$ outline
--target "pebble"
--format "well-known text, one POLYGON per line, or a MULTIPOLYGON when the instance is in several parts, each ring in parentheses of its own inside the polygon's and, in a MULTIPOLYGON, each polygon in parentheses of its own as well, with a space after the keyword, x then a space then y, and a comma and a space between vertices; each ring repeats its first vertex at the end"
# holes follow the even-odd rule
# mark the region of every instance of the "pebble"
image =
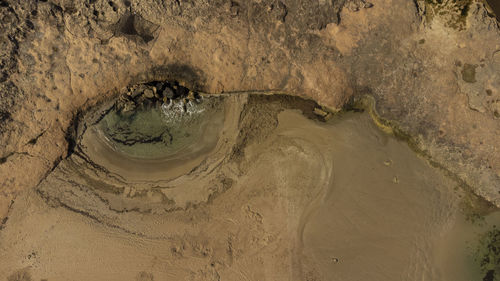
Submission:
POLYGON ((145 94, 143 95, 147 98, 153 98, 154 96, 154 91, 151 89, 145 89, 143 94, 145 94))
POLYGON ((313 112, 317 115, 322 116, 320 117, 324 117, 328 115, 328 113, 323 110, 319 108, 314 108, 313 112))
POLYGON ((398 184, 399 182, 399 178, 396 176, 393 177, 393 182, 394 184, 398 184))
POLYGON ((167 87, 167 88, 164 89, 162 93, 163 97, 169 98, 170 99, 174 98, 174 94, 173 90, 167 87))

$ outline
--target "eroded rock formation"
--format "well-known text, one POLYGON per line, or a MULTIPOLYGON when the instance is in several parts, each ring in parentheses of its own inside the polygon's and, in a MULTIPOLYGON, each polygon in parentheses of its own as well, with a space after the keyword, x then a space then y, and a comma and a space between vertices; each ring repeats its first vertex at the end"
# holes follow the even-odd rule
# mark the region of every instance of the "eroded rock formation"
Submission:
POLYGON ((313 99, 332 112, 338 111, 366 95, 374 96, 376 113, 410 138, 415 147, 485 198, 500 207, 500 31, 498 23, 481 2, 466 1, 452 2, 389 0, 371 2, 356 0, 308 1, 285 0, 239 1, 164 1, 154 0, 9 1, 1 0, 0 5, 1 58, 0 92, 0 218, 6 214, 9 204, 21 190, 35 186, 67 155, 74 121, 79 114, 99 102, 113 98, 120 89, 139 81, 174 80, 192 89, 212 93, 240 91, 281 92, 313 99))

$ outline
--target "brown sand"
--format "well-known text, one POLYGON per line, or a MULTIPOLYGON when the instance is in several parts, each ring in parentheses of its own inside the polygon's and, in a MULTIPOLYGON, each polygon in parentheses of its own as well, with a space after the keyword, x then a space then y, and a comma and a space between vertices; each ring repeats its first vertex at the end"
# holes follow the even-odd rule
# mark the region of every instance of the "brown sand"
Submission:
MULTIPOLYGON (((166 180, 163 187, 152 187, 145 183, 136 187, 119 189, 118 181, 105 174, 100 186, 88 176, 91 171, 98 176, 102 175, 76 161, 66 160, 35 190, 27 190, 16 200, 4 229, 0 233, 0 279, 24 275, 36 280, 323 280, 442 280, 443 271, 439 259, 448 259, 435 251, 442 236, 448 233, 458 210, 458 196, 454 190, 455 184, 414 154, 406 144, 384 134, 375 127, 367 114, 349 113, 324 123, 308 119, 297 110, 284 110, 287 102, 267 101, 266 105, 253 107, 254 99, 250 98, 238 124, 224 124, 233 131, 222 133, 217 148, 223 143, 234 147, 232 155, 217 156, 216 166, 208 164, 172 181, 166 180), (68 167, 86 170, 79 174, 68 167)), ((246 102, 246 97, 238 97, 232 102, 237 105, 246 102)))

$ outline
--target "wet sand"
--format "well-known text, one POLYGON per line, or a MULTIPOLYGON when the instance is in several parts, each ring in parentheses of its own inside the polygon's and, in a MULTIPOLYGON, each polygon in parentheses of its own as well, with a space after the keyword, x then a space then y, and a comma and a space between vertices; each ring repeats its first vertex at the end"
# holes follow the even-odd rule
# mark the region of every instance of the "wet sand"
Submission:
MULTIPOLYGON (((323 280, 440 280, 435 267, 431 250, 435 244, 435 235, 443 232, 443 227, 450 218, 456 199, 452 189, 454 184, 429 167, 402 143, 377 131, 365 116, 354 116, 341 121, 336 121, 328 126, 328 133, 324 132, 330 142, 323 148, 331 158, 333 179, 320 198, 308 207, 299 224, 299 237, 298 246, 307 262, 307 269, 303 269, 302 276, 309 271, 314 272, 323 280)), ((290 124, 301 124, 294 116, 284 115, 283 118, 290 118, 290 124)), ((308 124, 302 123, 303 130, 307 132, 308 124)))
MULTIPOLYGON (((34 280, 322 280, 447 280, 461 264, 452 257, 457 244, 443 243, 443 239, 450 242, 468 225, 459 223, 461 192, 455 183, 415 154, 407 145, 378 130, 367 114, 346 113, 325 123, 308 119, 297 110, 286 110, 276 114, 277 122, 260 137, 255 136, 258 132, 242 125, 225 127, 238 132, 237 140, 223 133, 220 139, 227 145, 245 144, 232 151, 242 150, 231 156, 227 155, 216 165, 197 170, 177 179, 164 189, 162 200, 156 202, 153 195, 135 197, 125 190, 110 193, 92 188, 92 182, 82 182, 77 186, 65 181, 50 179, 38 189, 26 192, 16 200, 4 229, 0 231, 0 279, 28 273, 34 280), (153 204, 157 209, 143 209, 153 204), (140 204, 126 200, 142 200, 140 204)), ((247 106, 245 110, 255 115, 240 114, 240 124, 250 115, 249 125, 260 119, 272 125, 273 114, 267 115, 247 106)), ((65 175, 55 170, 53 177, 65 175)))

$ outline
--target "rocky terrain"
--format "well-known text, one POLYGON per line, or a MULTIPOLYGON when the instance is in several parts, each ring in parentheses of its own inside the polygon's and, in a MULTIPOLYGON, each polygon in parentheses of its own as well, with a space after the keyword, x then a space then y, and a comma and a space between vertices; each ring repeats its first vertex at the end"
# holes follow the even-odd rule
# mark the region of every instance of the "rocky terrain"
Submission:
POLYGON ((366 96, 373 96, 373 115, 383 127, 408 141, 413 148, 458 180, 464 188, 471 190, 500 207, 500 31, 498 22, 484 3, 479 1, 395 0, 374 1, 350 0, 315 1, 277 0, 232 1, 176 0, 169 1, 97 0, 66 1, 62 0, 28 1, 0 0, 0 215, 4 224, 13 201, 20 192, 38 186, 72 150, 76 120, 95 105, 113 99, 128 85, 156 80, 177 81, 179 85, 204 93, 284 93, 314 99, 325 111, 334 113, 356 105, 366 96))
POLYGON ((500 134, 499 49, 500 39, 498 23, 481 2, 447 2, 390 0, 370 3, 362 1, 303 2, 299 1, 150 1, 2 1, 0 7, 2 29, 0 129, 0 181, 2 197, 1 213, 5 215, 10 201, 15 198, 17 191, 34 186, 67 155, 67 136, 75 116, 98 101, 111 98, 120 89, 134 82, 158 78, 175 80, 194 89, 212 93, 239 91, 276 91, 312 98, 332 111, 340 110, 355 99, 368 94, 375 98, 377 111, 381 118, 389 120, 411 138, 417 148, 488 200, 500 205, 500 134))
MULTIPOLYGON (((473 229, 459 213, 470 190, 498 207, 500 201, 500 28, 492 9, 485 2, 469 0, 332 0, 328 1, 268 0, 239 1, 235 0, 46 0, 40 1, 0 0, 0 278, 11 280, 383 280, 458 280, 470 276, 498 279, 497 232, 494 227, 483 233, 476 255, 482 269, 474 272, 455 258, 465 256, 461 235, 473 229), (187 120, 191 123, 161 123, 165 113, 168 120, 187 120), (381 129, 405 142, 398 141, 376 129, 372 121, 381 129), (346 112, 364 110, 370 115, 346 112)), ((498 225, 498 213, 484 205, 484 212, 469 217, 498 225)))

